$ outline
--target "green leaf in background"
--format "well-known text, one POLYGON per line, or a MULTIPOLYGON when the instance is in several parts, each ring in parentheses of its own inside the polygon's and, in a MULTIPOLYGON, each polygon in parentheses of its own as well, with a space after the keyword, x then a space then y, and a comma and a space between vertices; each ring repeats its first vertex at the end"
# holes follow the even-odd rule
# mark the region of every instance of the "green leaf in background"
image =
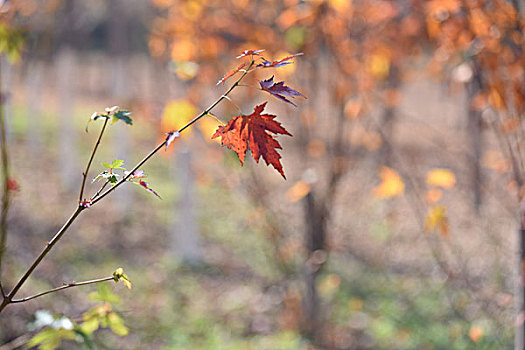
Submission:
POLYGON ((28 348, 38 346, 38 350, 53 350, 59 347, 63 339, 64 340, 74 340, 76 336, 74 330, 68 330, 61 328, 57 329, 51 328, 47 328, 42 331, 38 333, 26 344, 28 348))
POLYGON ((129 330, 124 324, 122 319, 114 312, 110 312, 107 316, 108 325, 112 332, 120 336, 125 336, 129 334, 129 330))
POLYGON ((97 289, 97 292, 93 292, 88 295, 89 299, 93 301, 100 301, 107 302, 113 304, 117 304, 121 302, 121 298, 118 295, 114 294, 109 286, 104 284, 100 284, 97 289))

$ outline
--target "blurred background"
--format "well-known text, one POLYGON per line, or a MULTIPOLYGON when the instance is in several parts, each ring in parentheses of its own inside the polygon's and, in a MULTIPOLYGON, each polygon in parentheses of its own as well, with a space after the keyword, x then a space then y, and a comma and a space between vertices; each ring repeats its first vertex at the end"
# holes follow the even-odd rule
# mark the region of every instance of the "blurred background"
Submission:
MULTIPOLYGON (((30 295, 65 283, 108 276, 121 265, 133 283, 133 289, 111 283, 97 293, 115 293, 113 308, 130 332, 124 337, 102 327, 91 335, 94 348, 109 349, 500 349, 513 348, 516 318, 520 306, 519 261, 520 244, 518 210, 523 189, 522 120, 525 99, 523 37, 519 1, 491 0, 371 0, 90 0, 16 0, 2 2, 0 36, 4 40, 0 68, 12 177, 17 183, 9 210, 7 243, 2 278, 9 290, 76 206, 81 177, 101 124, 86 125, 92 113, 114 105, 133 111, 133 127, 117 122, 105 135, 88 180, 102 170, 101 163, 121 158, 129 169, 165 138, 164 132, 176 130, 223 94, 227 86, 215 83, 240 62, 234 58, 244 49, 266 49, 262 54, 269 61, 304 52, 286 67, 254 72, 244 83, 256 86, 271 75, 307 96, 296 108, 248 87, 239 87, 213 111, 224 123, 240 112, 250 114, 254 105, 268 101, 267 107, 294 137, 279 136, 286 181, 272 168, 248 158, 241 168, 237 155, 210 138, 220 123, 211 118, 203 119, 165 151, 161 151, 144 167, 150 184, 162 200, 134 185, 124 186, 83 214, 23 287, 19 296, 30 295)), ((38 313, 43 311, 77 320, 94 305, 96 287, 86 285, 6 308, 0 319, 0 349, 16 349, 38 332, 38 313)), ((90 344, 79 337, 62 342, 61 348, 79 348, 90 344)), ((88 194, 99 188, 88 182, 88 194)))

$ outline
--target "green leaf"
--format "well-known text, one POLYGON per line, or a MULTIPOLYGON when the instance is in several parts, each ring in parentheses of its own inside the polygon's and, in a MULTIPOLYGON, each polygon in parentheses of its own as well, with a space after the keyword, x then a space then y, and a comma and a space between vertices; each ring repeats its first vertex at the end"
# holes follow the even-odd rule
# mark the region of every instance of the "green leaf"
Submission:
POLYGON ((86 334, 89 335, 91 334, 98 329, 100 324, 99 320, 96 316, 96 315, 86 313, 83 315, 85 315, 87 319, 80 325, 80 330, 86 334))
POLYGON ((113 169, 126 169, 121 167, 124 163, 124 161, 122 160, 114 159, 112 163, 112 165, 111 163, 113 169))
POLYGON ((111 162, 113 163, 107 163, 105 162, 101 163, 102 166, 109 169, 121 169, 125 170, 127 169, 121 166, 125 163, 124 162, 123 160, 115 159, 111 162))
POLYGON ((130 289, 132 288, 132 285, 130 280, 126 274, 125 274, 123 269, 122 268, 118 268, 114 271, 113 276, 113 278, 115 282, 117 282, 122 281, 127 288, 130 289))
POLYGON ((118 174, 111 174, 108 178, 109 181, 111 185, 115 185, 118 181, 118 174))
POLYGON ((129 330, 123 323, 122 319, 114 312, 110 312, 107 317, 109 325, 109 327, 112 331, 114 333, 120 336, 125 336, 129 334, 129 330))
POLYGON ((97 289, 97 292, 93 292, 89 294, 88 298, 93 301, 100 301, 107 302, 113 304, 117 304, 121 302, 121 298, 117 295, 113 293, 110 287, 106 284, 100 284, 97 289))
POLYGON ((130 111, 122 110, 116 112, 115 112, 112 117, 112 124, 118 121, 118 120, 122 120, 124 122, 129 125, 131 125, 133 124, 132 119, 128 116, 132 115, 130 111))
POLYGON ((75 340, 75 332, 72 330, 68 330, 61 328, 57 329, 51 328, 47 328, 42 331, 38 333, 26 344, 28 348, 38 346, 38 350, 53 350, 59 347, 63 339, 64 340, 75 340))
POLYGON ((94 346, 89 334, 84 331, 83 329, 77 328, 76 330, 75 328, 75 333, 81 336, 84 342, 84 343, 88 349, 94 349, 94 346))

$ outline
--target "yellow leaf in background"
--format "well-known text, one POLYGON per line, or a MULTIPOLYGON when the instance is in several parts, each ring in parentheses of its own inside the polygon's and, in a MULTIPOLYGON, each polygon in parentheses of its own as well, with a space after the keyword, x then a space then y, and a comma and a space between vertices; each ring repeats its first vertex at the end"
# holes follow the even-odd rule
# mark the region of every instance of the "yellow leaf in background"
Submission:
POLYGON ((380 54, 375 54, 370 56, 367 60, 367 69, 372 75, 378 79, 382 79, 386 78, 389 74, 390 68, 390 58, 386 54, 382 54, 378 53, 380 54))
POLYGON ((437 168, 433 169, 427 173, 426 181, 429 186, 434 186, 441 187, 446 189, 450 189, 454 186, 456 181, 455 176, 450 170, 437 168))
POLYGON ((424 226, 424 230, 431 232, 439 231, 442 236, 447 236, 449 233, 449 225, 446 207, 439 205, 441 206, 434 206, 430 208, 426 216, 424 226))
POLYGON ((363 300, 357 297, 354 297, 350 299, 348 303, 348 307, 350 311, 361 311, 363 307, 363 300))
POLYGON ((477 343, 483 336, 484 332, 482 328, 479 326, 472 326, 469 331, 469 336, 472 341, 477 343))
POLYGON ((345 12, 349 10, 351 6, 352 5, 351 0, 330 0, 329 2, 330 4, 336 11, 341 12, 345 12))
POLYGON ((380 171, 380 177, 382 181, 373 191, 375 196, 379 198, 389 198, 394 197, 400 195, 404 192, 405 185, 402 179, 396 171, 390 168, 386 167, 382 167, 380 171))
POLYGON ((286 198, 291 202, 296 202, 301 199, 305 197, 310 191, 311 189, 310 185, 306 182, 302 180, 301 180, 297 182, 286 192, 286 198))
POLYGON ((176 41, 172 44, 171 53, 171 58, 175 61, 189 61, 194 58, 197 50, 195 43, 188 39, 185 39, 176 41))
POLYGON ((319 285, 319 293, 325 295, 333 291, 339 287, 341 283, 341 278, 339 275, 335 274, 332 273, 327 276, 326 277, 319 285))
MULTIPOLYGON (((168 132, 175 131, 181 128, 185 125, 191 120, 195 117, 198 111, 196 107, 188 101, 184 100, 177 100, 168 102, 164 109, 163 116, 162 114, 161 129, 164 132, 168 132)), ((184 133, 191 134, 192 128, 188 128, 184 133)))
POLYGON ((196 124, 202 134, 207 142, 215 142, 220 143, 220 139, 219 138, 213 139, 211 137, 217 130, 219 126, 221 123, 213 118, 208 116, 206 116, 202 118, 196 124))

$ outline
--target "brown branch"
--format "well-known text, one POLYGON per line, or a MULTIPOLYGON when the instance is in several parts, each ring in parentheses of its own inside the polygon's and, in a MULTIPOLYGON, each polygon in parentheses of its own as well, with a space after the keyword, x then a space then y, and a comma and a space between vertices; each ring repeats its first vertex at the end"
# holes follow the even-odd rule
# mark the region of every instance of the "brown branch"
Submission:
POLYGON ((78 216, 85 208, 79 206, 63 226, 55 235, 46 245, 44 249, 25 273, 22 277, 17 283, 11 292, 5 297, 0 305, 0 313, 8 304, 12 303, 14 297, 18 291, 29 277, 42 260, 68 229, 78 216))
MULTIPOLYGON (((2 177, 2 186, 3 190, 2 199, 2 205, 0 221, 0 285, 1 283, 1 275, 3 258, 5 250, 7 235, 7 218, 9 207, 10 198, 9 177, 9 161, 8 148, 6 136, 6 126, 4 108, 4 101, 5 97, 0 81, 0 138, 2 177)), ((1 70, 0 72, 0 79, 1 77, 1 70)))
POLYGON ((19 299, 12 299, 10 303, 19 303, 28 301, 48 294, 60 291, 66 289, 74 287, 87 285, 99 283, 107 281, 114 280, 113 276, 97 279, 79 282, 71 282, 62 286, 51 289, 31 296, 19 299))
POLYGON ((100 133, 96 142, 85 170, 82 175, 83 175, 82 180, 79 197, 79 204, 83 199, 83 197, 85 185, 89 170, 93 160, 96 152, 100 143, 108 122, 109 118, 105 118, 104 123, 101 129, 100 133))

